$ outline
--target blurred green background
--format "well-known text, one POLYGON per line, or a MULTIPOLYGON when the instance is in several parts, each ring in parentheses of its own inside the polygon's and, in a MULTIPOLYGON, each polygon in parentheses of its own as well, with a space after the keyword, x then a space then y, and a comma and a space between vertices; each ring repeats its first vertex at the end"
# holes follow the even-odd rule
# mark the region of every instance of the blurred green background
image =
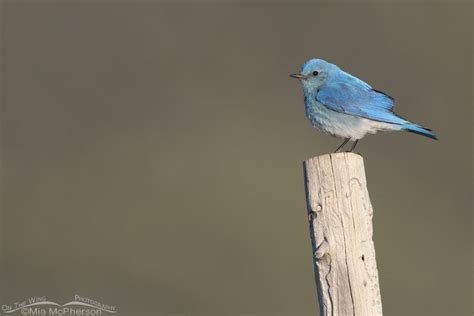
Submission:
POLYGON ((436 131, 441 141, 437 142, 408 133, 383 133, 365 138, 357 149, 364 156, 370 194, 375 213, 374 231, 384 311, 388 315, 457 315, 472 314, 472 69, 472 2, 365 2, 355 3, 237 2, 95 1, 12 1, 2 1, 3 97, 1 108, 2 207, 1 211, 2 253, 2 303, 8 303, 37 295, 64 304, 76 293, 116 307, 121 315, 316 315, 317 307, 303 183, 302 160, 334 150, 341 141, 316 132, 305 118, 301 86, 287 76, 311 56, 329 60, 397 99, 397 113, 436 131))

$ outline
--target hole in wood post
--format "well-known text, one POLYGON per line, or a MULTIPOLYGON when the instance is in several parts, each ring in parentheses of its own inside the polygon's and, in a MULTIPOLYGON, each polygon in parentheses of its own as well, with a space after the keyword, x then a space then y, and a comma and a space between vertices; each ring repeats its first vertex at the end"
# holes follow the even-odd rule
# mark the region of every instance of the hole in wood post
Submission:
POLYGON ((364 261, 365 263, 365 256, 363 254, 361 258, 363 262, 364 261))

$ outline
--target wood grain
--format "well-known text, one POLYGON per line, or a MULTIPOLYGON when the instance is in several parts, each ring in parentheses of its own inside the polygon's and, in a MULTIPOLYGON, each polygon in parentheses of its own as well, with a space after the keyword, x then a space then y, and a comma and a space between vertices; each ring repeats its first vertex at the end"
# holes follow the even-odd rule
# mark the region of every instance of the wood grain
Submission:
POLYGON ((321 315, 382 315, 382 309, 374 245, 372 238, 373 231, 372 224, 373 211, 368 193, 363 160, 362 156, 352 153, 336 153, 311 158, 304 162, 304 169, 307 207, 314 258, 315 277, 321 315))

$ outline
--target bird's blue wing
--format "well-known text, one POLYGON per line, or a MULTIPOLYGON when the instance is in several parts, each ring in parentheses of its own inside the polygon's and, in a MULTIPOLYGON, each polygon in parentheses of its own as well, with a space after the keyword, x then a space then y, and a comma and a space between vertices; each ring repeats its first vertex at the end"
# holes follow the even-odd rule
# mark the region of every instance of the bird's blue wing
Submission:
POLYGON ((403 124, 407 122, 392 112, 394 105, 394 99, 387 95, 379 91, 373 89, 366 83, 352 76, 346 76, 340 80, 336 80, 325 85, 319 90, 316 96, 316 100, 331 110, 350 115, 357 116, 377 121, 395 124, 403 124))

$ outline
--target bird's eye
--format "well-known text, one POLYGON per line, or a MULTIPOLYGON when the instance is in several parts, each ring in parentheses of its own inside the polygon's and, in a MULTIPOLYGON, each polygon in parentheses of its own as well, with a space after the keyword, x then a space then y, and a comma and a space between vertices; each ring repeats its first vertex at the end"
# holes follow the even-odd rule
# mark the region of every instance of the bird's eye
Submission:
POLYGON ((312 74, 314 76, 316 76, 320 73, 317 71, 313 71, 312 74))

